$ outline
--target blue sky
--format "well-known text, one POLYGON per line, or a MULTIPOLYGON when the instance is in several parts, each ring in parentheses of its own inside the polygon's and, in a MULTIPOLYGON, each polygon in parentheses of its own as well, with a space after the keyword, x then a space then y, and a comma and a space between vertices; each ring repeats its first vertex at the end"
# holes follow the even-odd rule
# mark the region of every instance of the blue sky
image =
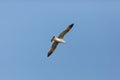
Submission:
POLYGON ((120 80, 120 22, 120 1, 114 0, 89 1, 77 0, 70 0, 72 1, 65 0, 57 1, 53 0, 51 1, 35 0, 15 1, 13 0, 9 1, 5 0, 3 1, 1 0, 0 3, 0 80, 120 80), (58 36, 60 32, 61 32, 71 23, 75 24, 73 28, 64 38, 67 43, 58 45, 58 46, 54 53, 48 59, 47 56, 48 51, 51 46, 51 39, 53 35, 58 36))

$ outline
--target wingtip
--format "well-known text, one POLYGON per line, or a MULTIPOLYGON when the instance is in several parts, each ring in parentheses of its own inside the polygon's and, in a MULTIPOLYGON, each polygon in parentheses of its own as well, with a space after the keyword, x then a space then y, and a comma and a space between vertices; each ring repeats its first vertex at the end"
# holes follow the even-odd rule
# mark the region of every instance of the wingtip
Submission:
POLYGON ((73 22, 70 26, 72 28, 74 24, 73 22))
POLYGON ((49 54, 46 56, 49 57, 51 55, 49 54))
POLYGON ((52 53, 49 52, 47 55, 48 58, 52 53))

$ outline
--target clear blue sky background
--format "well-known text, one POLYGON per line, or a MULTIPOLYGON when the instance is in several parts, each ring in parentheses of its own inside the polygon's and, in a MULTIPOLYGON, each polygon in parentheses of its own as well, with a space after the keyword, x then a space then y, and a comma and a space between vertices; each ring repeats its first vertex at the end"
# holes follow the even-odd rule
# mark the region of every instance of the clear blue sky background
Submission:
POLYGON ((57 1, 53 0, 50 1, 46 0, 23 0, 19 1, 9 0, 10 1, 5 0, 3 1, 1 0, 0 3, 0 80, 120 80, 120 0, 104 0, 98 1, 88 0, 90 1, 84 0, 61 0, 57 1), (47 58, 47 54, 49 49, 51 45, 50 41, 53 35, 58 36, 60 32, 61 32, 71 23, 75 24, 73 28, 64 38, 67 42, 65 45, 61 44, 58 47, 55 51, 54 54, 47 58))

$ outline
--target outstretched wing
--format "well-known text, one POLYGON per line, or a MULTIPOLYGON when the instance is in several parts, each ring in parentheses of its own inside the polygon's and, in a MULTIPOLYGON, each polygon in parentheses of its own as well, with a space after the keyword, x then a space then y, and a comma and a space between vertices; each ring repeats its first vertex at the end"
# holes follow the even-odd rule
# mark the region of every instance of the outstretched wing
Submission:
POLYGON ((56 48, 58 44, 58 42, 54 42, 52 45, 51 49, 49 51, 47 56, 49 57, 53 52, 56 48))
POLYGON ((73 26, 75 24, 72 24, 70 25, 57 37, 62 39, 66 33, 70 31, 70 30, 73 26))

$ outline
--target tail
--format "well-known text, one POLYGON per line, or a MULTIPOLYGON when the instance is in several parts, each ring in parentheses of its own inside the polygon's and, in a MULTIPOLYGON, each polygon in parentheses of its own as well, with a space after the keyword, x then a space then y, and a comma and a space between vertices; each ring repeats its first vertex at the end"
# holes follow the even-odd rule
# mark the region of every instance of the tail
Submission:
POLYGON ((54 35, 51 40, 51 43, 55 37, 54 35))

